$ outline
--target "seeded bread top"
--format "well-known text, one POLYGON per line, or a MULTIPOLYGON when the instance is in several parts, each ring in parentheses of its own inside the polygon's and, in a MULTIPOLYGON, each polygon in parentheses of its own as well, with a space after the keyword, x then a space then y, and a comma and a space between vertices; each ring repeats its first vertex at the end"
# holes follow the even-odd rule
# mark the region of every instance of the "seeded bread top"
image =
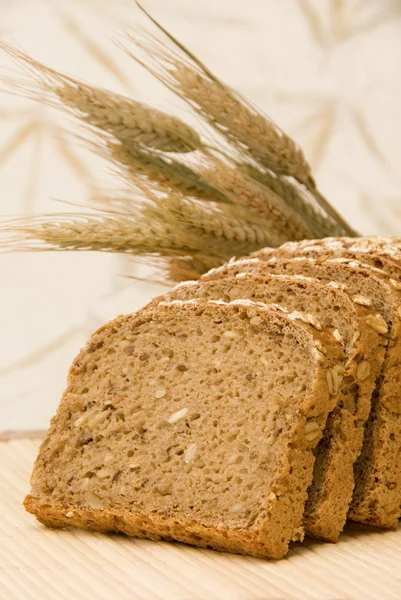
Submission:
POLYGON ((365 236, 360 238, 332 237, 313 240, 305 240, 297 242, 287 242, 280 247, 280 250, 287 251, 300 251, 319 252, 319 248, 323 247, 327 249, 337 250, 352 249, 371 252, 401 258, 401 238, 395 237, 385 237, 365 236))
POLYGON ((401 251, 400 246, 395 243, 390 244, 383 241, 378 243, 375 239, 357 238, 327 238, 320 240, 307 240, 299 242, 289 242, 275 249, 269 248, 262 249, 257 251, 250 256, 253 258, 258 258, 265 260, 274 256, 292 258, 290 257, 305 256, 321 259, 340 257, 345 260, 350 259, 354 259, 358 261, 383 270, 392 277, 397 280, 401 280, 401 251))
POLYGON ((386 334, 388 329, 386 322, 373 310, 355 302, 336 282, 324 283, 315 278, 299 275, 282 275, 263 272, 263 265, 259 272, 243 270, 231 277, 235 270, 235 265, 240 263, 231 263, 229 268, 220 272, 227 280, 224 289, 219 283, 224 277, 217 277, 219 270, 215 272, 215 277, 203 277, 201 280, 179 284, 170 292, 151 301, 151 305, 156 304, 162 300, 167 301, 178 299, 186 300, 192 298, 203 299, 219 298, 227 302, 242 298, 269 303, 279 304, 286 309, 301 312, 310 323, 334 331, 336 336, 342 339, 345 349, 349 349, 352 344, 355 331, 365 326, 366 318, 377 333, 386 334))

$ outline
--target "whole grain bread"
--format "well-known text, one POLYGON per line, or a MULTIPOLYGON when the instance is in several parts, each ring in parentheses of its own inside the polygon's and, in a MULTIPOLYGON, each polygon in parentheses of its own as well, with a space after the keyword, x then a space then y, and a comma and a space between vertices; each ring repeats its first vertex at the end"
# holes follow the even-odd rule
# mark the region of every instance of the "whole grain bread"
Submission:
POLYGON ((242 300, 233 303, 192 301, 164 303, 132 315, 118 317, 97 331, 75 360, 69 374, 67 388, 36 460, 25 508, 50 527, 74 526, 101 531, 121 531, 133 536, 180 541, 206 547, 277 559, 286 553, 290 540, 301 535, 301 521, 308 488, 312 478, 315 449, 329 413, 338 401, 332 382, 341 366, 342 350, 329 334, 277 308, 242 300))
POLYGON ((397 526, 400 514, 401 494, 401 462, 400 458, 401 432, 401 406, 399 393, 401 386, 401 284, 387 273, 370 265, 365 265, 353 259, 342 257, 331 259, 321 255, 318 259, 304 256, 293 258, 273 256, 267 252, 259 254, 266 257, 266 261, 254 258, 233 262, 210 272, 204 277, 208 279, 248 271, 259 273, 304 274, 327 282, 335 280, 345 285, 353 296, 355 301, 369 306, 382 315, 388 326, 388 345, 382 370, 376 389, 372 397, 372 406, 370 415, 365 427, 364 442, 361 454, 355 465, 355 490, 348 517, 356 521, 379 527, 393 528, 397 526))
POLYGON ((302 311, 305 320, 329 330, 343 343, 347 358, 343 373, 337 373, 336 385, 340 390, 338 405, 329 416, 323 436, 315 452, 314 480, 309 490, 303 523, 307 534, 335 542, 345 523, 354 488, 354 463, 361 451, 363 439, 364 424, 370 413, 371 396, 384 359, 386 337, 382 333, 387 326, 385 321, 370 309, 354 303, 348 294, 334 284, 326 285, 315 279, 300 276, 258 275, 244 271, 235 277, 180 284, 170 292, 154 300, 153 305, 159 301, 186 300, 193 298, 203 301, 220 299, 227 302, 243 298, 269 303, 277 303, 291 311, 302 311), (357 373, 361 370, 359 359, 361 355, 370 365, 370 371, 363 380, 357 383, 357 373), (376 329, 367 323, 377 324, 376 329))

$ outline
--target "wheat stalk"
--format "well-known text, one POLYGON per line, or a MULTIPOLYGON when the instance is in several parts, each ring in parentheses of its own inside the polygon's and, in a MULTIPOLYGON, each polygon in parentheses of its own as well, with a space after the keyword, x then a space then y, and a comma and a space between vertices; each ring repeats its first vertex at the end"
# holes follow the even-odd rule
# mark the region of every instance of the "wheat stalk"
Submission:
POLYGON ((0 226, 0 252, 35 251, 99 251, 111 253, 122 253, 134 256, 137 261, 145 259, 147 265, 155 265, 166 281, 179 281, 187 279, 196 279, 212 268, 222 265, 231 255, 216 256, 202 252, 203 244, 199 237, 190 232, 183 232, 170 224, 159 220, 138 219, 137 216, 108 213, 92 215, 83 213, 58 214, 14 219, 0 226))
POLYGON ((170 152, 184 153, 202 148, 203 144, 199 135, 194 129, 175 116, 166 114, 145 104, 96 86, 91 85, 56 71, 31 58, 24 53, 1 41, 0 47, 15 59, 31 76, 30 80, 2 78, 9 87, 28 97, 68 111, 89 125, 107 132, 128 146, 137 146, 170 152))
POLYGON ((87 141, 96 152, 110 161, 129 187, 121 194, 101 195, 95 199, 95 212, 47 215, 13 220, 0 226, 0 251, 33 250, 65 250, 118 252, 132 255, 151 264, 157 262, 170 281, 198 278, 201 274, 233 257, 246 255, 264 246, 277 246, 286 241, 332 235, 354 234, 352 230, 336 213, 316 188, 309 165, 299 146, 272 121, 216 77, 195 57, 148 15, 174 45, 168 45, 152 36, 142 33, 129 37, 146 56, 144 60, 130 52, 133 57, 191 106, 200 121, 213 136, 213 145, 183 121, 144 104, 60 73, 34 60, 3 42, 0 47, 14 57, 31 79, 2 79, 9 89, 65 110, 80 120, 93 135, 87 141))
POLYGON ((70 213, 15 219, 0 227, 0 235, 4 240, 1 247, 2 251, 45 250, 83 250, 125 253, 134 255, 149 254, 164 256, 180 254, 202 253, 222 262, 230 258, 236 253, 240 255, 249 253, 265 244, 269 234, 262 226, 246 225, 232 215, 228 216, 222 212, 210 212, 210 207, 199 205, 191 205, 189 200, 173 196, 160 200, 155 204, 149 195, 149 203, 140 205, 137 198, 122 197, 115 203, 111 198, 104 204, 114 207, 114 211, 110 210, 95 214, 79 213, 70 213))
POLYGON ((158 219, 149 219, 140 214, 133 214, 125 215, 121 214, 105 213, 93 215, 84 213, 58 213, 28 218, 14 219, 0 228, 0 232, 5 239, 2 245, 2 251, 49 250, 81 250, 114 252, 132 254, 156 254, 167 256, 182 251, 187 253, 203 251, 204 246, 202 240, 190 232, 183 233, 182 229, 178 230, 169 222, 158 219))
POLYGON ((305 186, 328 215, 341 225, 346 234, 353 236, 358 235, 344 220, 317 189, 316 184, 311 173, 311 168, 298 144, 287 135, 270 119, 239 94, 221 81, 197 58, 165 29, 137 2, 138 6, 156 26, 173 44, 173 49, 153 36, 138 30, 126 37, 145 53, 146 59, 142 61, 139 56, 127 49, 128 54, 143 66, 169 88, 187 102, 210 124, 242 150, 247 150, 252 157, 263 166, 277 174, 291 176, 305 186))

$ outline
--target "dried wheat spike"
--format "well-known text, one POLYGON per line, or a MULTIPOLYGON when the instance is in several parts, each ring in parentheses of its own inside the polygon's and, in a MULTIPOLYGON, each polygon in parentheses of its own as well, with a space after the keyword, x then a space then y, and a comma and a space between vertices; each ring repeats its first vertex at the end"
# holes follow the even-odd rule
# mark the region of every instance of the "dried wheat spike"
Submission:
POLYGON ((9 87, 28 97, 68 111, 89 125, 108 133, 128 146, 137 146, 170 152, 186 153, 204 147, 200 137, 194 129, 176 117, 164 113, 147 105, 110 91, 81 81, 58 72, 34 60, 22 52, 1 41, 0 47, 13 57, 29 76, 26 80, 20 79, 2 78, 9 87))

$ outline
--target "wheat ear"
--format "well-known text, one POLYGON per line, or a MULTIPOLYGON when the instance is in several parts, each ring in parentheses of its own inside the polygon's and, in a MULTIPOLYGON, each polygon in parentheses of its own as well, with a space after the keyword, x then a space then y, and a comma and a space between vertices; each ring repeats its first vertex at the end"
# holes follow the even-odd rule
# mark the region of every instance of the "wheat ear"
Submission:
POLYGON ((125 144, 169 152, 189 152, 204 147, 200 137, 194 129, 175 116, 166 114, 145 104, 96 86, 88 84, 77 79, 58 72, 36 61, 24 53, 4 42, 0 42, 0 47, 15 59, 29 75, 28 80, 3 78, 3 82, 7 84, 10 89, 28 97, 68 111, 89 125, 108 133, 125 144))
POLYGON ((1 226, 0 233, 4 240, 1 247, 2 251, 69 250, 101 251, 134 254, 156 254, 168 256, 175 252, 189 253, 202 251, 204 247, 202 240, 191 233, 176 229, 172 223, 158 219, 150 219, 137 211, 129 214, 99 213, 94 215, 83 213, 52 214, 26 218, 15 219, 1 226))

